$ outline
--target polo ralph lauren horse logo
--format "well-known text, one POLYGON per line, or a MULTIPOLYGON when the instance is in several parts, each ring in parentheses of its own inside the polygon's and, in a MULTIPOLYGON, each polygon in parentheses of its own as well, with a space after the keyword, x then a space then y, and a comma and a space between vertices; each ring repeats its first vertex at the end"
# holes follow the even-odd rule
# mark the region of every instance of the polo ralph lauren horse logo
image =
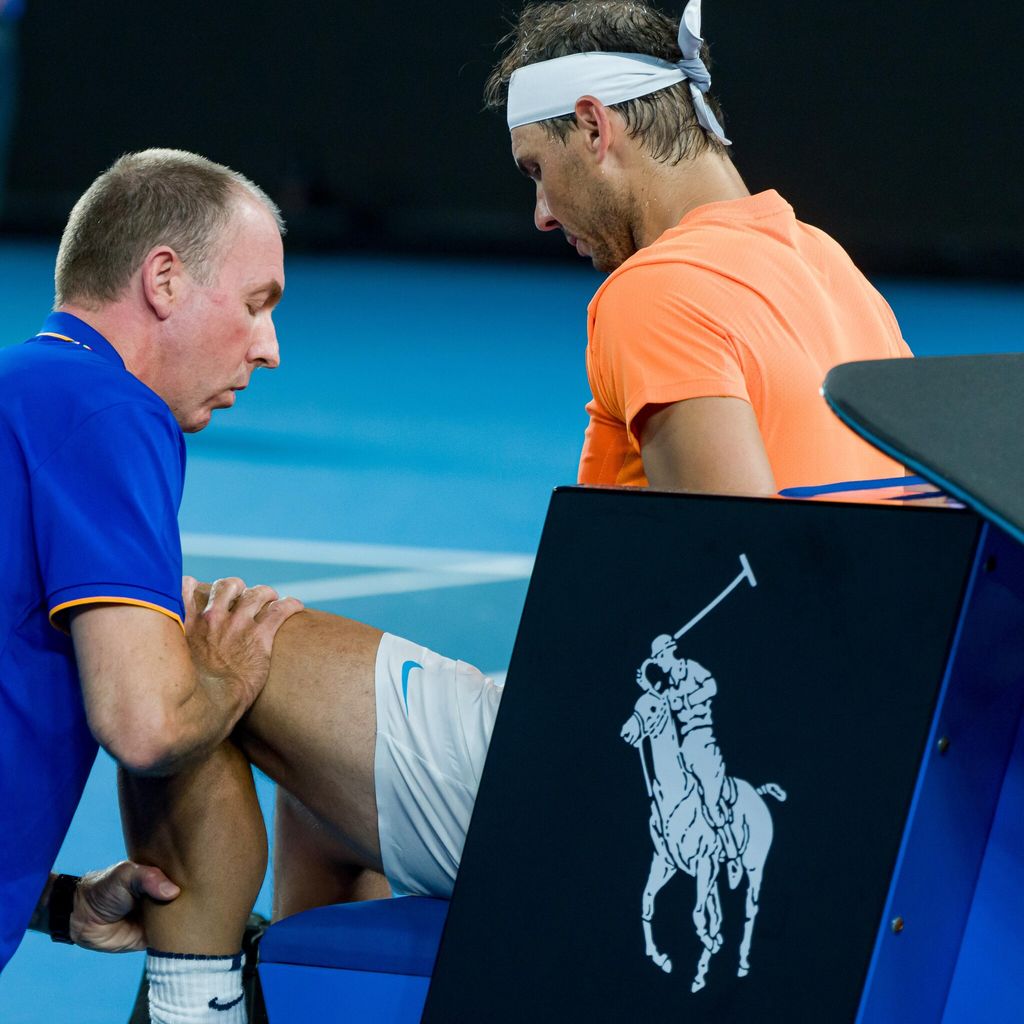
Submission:
POLYGON ((772 818, 763 796, 785 801, 786 793, 773 782, 756 789, 744 780, 728 776, 714 733, 710 703, 717 693, 717 684, 710 671, 680 655, 678 645, 681 638, 743 582, 758 585, 746 556, 740 554, 741 572, 719 596, 672 636, 660 635, 652 641, 651 654, 637 669, 636 681, 644 691, 621 731, 621 737, 639 750, 651 809, 650 832, 655 850, 643 896, 642 917, 647 956, 666 973, 672 970, 671 960, 655 946, 652 929, 655 896, 679 870, 694 878, 697 892, 692 918, 703 947, 691 989, 695 993, 704 987, 711 957, 722 947, 722 912, 718 886, 719 869, 724 862, 730 888, 735 888, 745 874, 747 881, 745 926, 740 946, 738 977, 747 976, 754 920, 757 914, 764 867, 773 837, 772 818))

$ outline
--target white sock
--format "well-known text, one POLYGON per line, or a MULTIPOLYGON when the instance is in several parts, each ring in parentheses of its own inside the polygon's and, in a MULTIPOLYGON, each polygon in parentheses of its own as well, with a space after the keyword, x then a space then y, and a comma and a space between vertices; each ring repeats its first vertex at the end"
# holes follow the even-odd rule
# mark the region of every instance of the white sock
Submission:
POLYGON ((242 979, 243 954, 221 957, 162 953, 151 949, 147 954, 146 971, 149 983, 149 1005, 152 1024, 247 1024, 248 1020, 243 996, 242 979))

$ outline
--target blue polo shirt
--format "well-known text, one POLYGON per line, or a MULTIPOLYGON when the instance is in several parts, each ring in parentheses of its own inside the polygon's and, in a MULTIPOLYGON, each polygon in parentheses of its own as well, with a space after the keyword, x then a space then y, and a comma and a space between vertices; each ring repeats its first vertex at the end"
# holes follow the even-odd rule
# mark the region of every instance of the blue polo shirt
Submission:
POLYGON ((185 459, 183 436, 167 404, 127 370, 116 350, 89 325, 66 313, 54 313, 28 343, 0 351, 0 805, 0 971, 17 948, 77 806, 98 748, 88 728, 66 617, 68 609, 90 603, 129 603, 183 620, 181 552, 177 518, 183 487, 185 459))

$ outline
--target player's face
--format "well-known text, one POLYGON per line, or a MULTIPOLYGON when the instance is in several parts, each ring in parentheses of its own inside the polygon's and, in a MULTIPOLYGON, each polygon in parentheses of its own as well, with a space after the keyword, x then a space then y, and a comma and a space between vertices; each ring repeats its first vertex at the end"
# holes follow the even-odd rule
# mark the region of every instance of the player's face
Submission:
POLYGON ((519 169, 534 182, 536 191, 535 224, 540 231, 561 230, 580 255, 590 259, 597 270, 611 272, 638 250, 632 229, 632 208, 628 198, 615 190, 581 150, 580 132, 572 131, 565 142, 553 137, 539 123, 514 128, 511 133, 513 156, 519 169))
POLYGON ((206 286, 189 279, 189 290, 173 331, 173 386, 162 391, 183 430, 191 432, 203 429, 210 421, 213 410, 233 406, 236 392, 245 389, 255 368, 279 366, 278 344, 272 314, 284 288, 283 248, 279 230, 271 214, 257 201, 245 198, 239 204, 213 257, 216 267, 212 283, 206 286))

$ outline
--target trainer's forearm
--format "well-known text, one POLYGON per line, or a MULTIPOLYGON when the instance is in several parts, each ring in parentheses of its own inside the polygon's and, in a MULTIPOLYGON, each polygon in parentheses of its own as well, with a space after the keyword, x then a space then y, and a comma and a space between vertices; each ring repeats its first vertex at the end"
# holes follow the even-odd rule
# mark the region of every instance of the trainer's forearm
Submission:
POLYGON ((28 925, 29 930, 49 935, 53 941, 70 944, 74 942, 71 935, 71 920, 81 880, 78 876, 58 875, 51 872, 28 925))
POLYGON ((49 899, 53 884, 57 876, 51 872, 34 911, 28 925, 29 930, 49 935, 49 899))
POLYGON ((170 774, 211 751, 228 736, 246 708, 241 688, 230 686, 230 680, 202 674, 194 664, 183 634, 169 636, 163 644, 132 646, 122 651, 94 641, 94 626, 84 617, 72 624, 88 722, 99 744, 131 773, 154 775, 170 774))
POLYGON ((245 705, 217 679, 203 677, 194 671, 184 687, 168 687, 167 696, 160 706, 148 708, 146 720, 127 721, 117 727, 117 734, 136 737, 126 749, 118 750, 126 745, 115 740, 104 748, 131 774, 150 776, 164 776, 177 773, 194 762, 207 756, 228 737, 246 709, 245 705))
MULTIPOLYGON (((259 645, 267 646, 265 638, 253 643, 252 619, 219 606, 219 614, 194 624, 188 638, 175 618, 132 606, 113 604, 87 607, 73 614, 70 625, 89 726, 98 742, 129 772, 148 775, 172 774, 211 751, 227 737, 265 683, 269 654, 261 654, 259 645)), ((252 603, 242 609, 251 613, 252 603)))

